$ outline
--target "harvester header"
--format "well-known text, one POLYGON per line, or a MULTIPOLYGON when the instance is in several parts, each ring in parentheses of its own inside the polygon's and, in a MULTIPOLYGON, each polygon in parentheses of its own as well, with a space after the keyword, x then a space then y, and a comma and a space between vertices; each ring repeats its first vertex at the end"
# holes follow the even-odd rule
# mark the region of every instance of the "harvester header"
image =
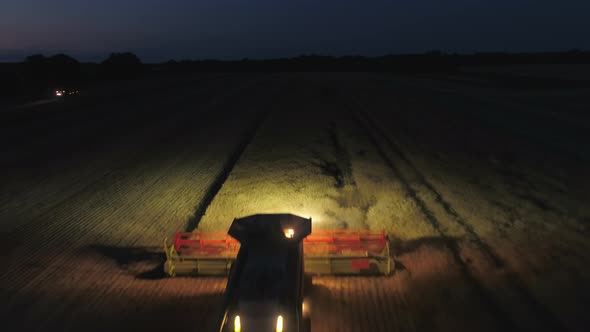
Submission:
POLYGON ((228 275, 241 246, 264 246, 303 241, 304 267, 306 273, 318 275, 335 274, 355 275, 360 274, 374 274, 389 275, 393 269, 393 261, 390 257, 389 241, 384 231, 356 230, 311 230, 311 220, 289 214, 277 214, 271 215, 259 214, 241 218, 234 219, 228 233, 210 232, 177 232, 171 245, 166 239, 164 247, 167 259, 164 268, 165 272, 170 276, 228 275))

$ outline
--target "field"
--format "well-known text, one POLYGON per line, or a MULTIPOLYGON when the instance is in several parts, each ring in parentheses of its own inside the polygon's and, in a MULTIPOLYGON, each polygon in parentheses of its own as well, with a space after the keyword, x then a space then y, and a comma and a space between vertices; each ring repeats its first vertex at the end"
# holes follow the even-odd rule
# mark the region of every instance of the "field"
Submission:
POLYGON ((311 307, 313 331, 585 331, 590 322, 584 310, 590 302, 589 236, 590 210, 586 193, 590 190, 588 87, 549 88, 509 87, 479 83, 488 78, 401 77, 382 74, 342 73, 297 73, 289 74, 213 74, 187 78, 141 83, 141 88, 109 98, 108 90, 71 100, 1 112, 0 228, 3 263, 0 271, 1 319, 15 330, 81 330, 178 329, 209 330, 218 309, 226 282, 225 278, 165 278, 161 272, 163 240, 178 230, 226 231, 234 218, 256 213, 286 212, 313 218, 313 228, 385 229, 390 238, 397 271, 390 277, 315 277, 308 298, 311 307))

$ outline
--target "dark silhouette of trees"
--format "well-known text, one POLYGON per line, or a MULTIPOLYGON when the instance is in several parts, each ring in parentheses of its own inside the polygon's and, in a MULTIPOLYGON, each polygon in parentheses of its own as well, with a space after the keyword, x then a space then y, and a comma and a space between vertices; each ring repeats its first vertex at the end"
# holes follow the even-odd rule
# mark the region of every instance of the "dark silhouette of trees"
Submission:
POLYGON ((10 70, 10 68, 4 69, 0 67, 0 97, 13 97, 21 94, 22 88, 22 83, 18 75, 14 70, 10 70))
POLYGON ((438 50, 432 50, 421 54, 405 54, 387 55, 376 57, 352 56, 345 56, 337 57, 311 54, 288 58, 281 58, 260 60, 244 58, 236 61, 224 61, 208 59, 194 61, 186 60, 177 62, 170 61, 161 65, 165 68, 175 71, 214 72, 233 72, 240 71, 244 72, 335 71, 365 71, 388 72, 403 74, 447 74, 456 73, 460 67, 467 66, 529 64, 590 64, 590 52, 578 50, 571 50, 567 52, 543 53, 486 53, 464 54, 451 54, 438 50))
POLYGON ((64 54, 58 54, 48 58, 49 69, 50 71, 50 80, 54 81, 50 82, 58 86, 75 86, 80 84, 82 80, 81 69, 80 63, 75 59, 71 57, 64 54))
POLYGON ((101 63, 101 71, 105 78, 112 79, 129 79, 138 77, 144 73, 144 66, 138 57, 132 53, 112 53, 106 60, 101 63))
MULTIPOLYGON (((27 57, 22 63, 0 64, 0 96, 14 97, 22 99, 40 98, 60 88, 68 89, 72 88, 79 89, 84 85, 97 83, 102 79, 132 79, 147 75, 160 75, 169 72, 177 73, 202 72, 276 72, 319 71, 361 71, 386 72, 411 75, 416 74, 454 75, 465 74, 464 67, 499 65, 542 64, 590 64, 590 52, 586 50, 572 49, 564 52, 526 53, 512 53, 495 52, 467 54, 450 54, 443 51, 434 50, 419 54, 402 54, 373 57, 355 56, 343 56, 339 57, 311 54, 288 58, 262 59, 243 58, 235 61, 224 61, 212 59, 170 61, 158 64, 146 65, 133 53, 114 53, 101 63, 79 63, 76 59, 64 54, 59 54, 48 57, 38 54, 27 57)), ((486 79, 492 79, 506 86, 545 86, 557 84, 555 80, 543 83, 538 80, 522 82, 509 75, 502 76, 487 74, 486 79)), ((558 82, 561 87, 569 87, 568 82, 558 82)))
POLYGON ((43 88, 48 87, 50 79, 50 72, 48 60, 46 57, 40 54, 36 54, 27 57, 24 62, 22 67, 25 84, 28 89, 37 91, 43 88))
POLYGON ((22 65, 22 69, 25 86, 30 92, 38 93, 59 87, 71 87, 78 86, 83 80, 81 68, 81 64, 76 59, 64 54, 59 54, 48 57, 38 54, 27 57, 22 65))

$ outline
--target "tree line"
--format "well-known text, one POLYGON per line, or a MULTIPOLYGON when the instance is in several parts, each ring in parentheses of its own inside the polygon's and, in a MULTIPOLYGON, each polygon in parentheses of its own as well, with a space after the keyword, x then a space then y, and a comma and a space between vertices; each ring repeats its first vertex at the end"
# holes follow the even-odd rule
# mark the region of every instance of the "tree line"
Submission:
POLYGON ((486 53, 464 54, 449 54, 439 51, 432 51, 422 54, 390 55, 375 57, 353 56, 343 56, 339 57, 318 55, 305 55, 296 57, 259 60, 246 58, 235 61, 205 60, 193 60, 171 61, 158 65, 159 67, 184 71, 249 71, 261 72, 318 71, 365 71, 388 72, 403 74, 432 73, 451 73, 457 71, 460 67, 471 66, 524 64, 590 64, 590 52, 572 50, 567 52, 543 53, 486 53))
POLYGON ((450 54, 435 50, 421 54, 397 55, 389 55, 376 57, 305 55, 296 57, 259 60, 246 58, 234 61, 208 60, 194 60, 170 61, 162 63, 145 65, 134 53, 113 53, 105 60, 99 63, 81 63, 68 55, 60 54, 47 57, 43 55, 31 55, 22 62, 15 64, 0 64, 0 96, 40 95, 58 87, 77 87, 103 80, 122 80, 139 78, 150 72, 161 71, 182 73, 191 72, 279 72, 302 71, 370 71, 389 72, 401 74, 432 73, 452 73, 466 66, 529 64, 590 64, 590 51, 572 50, 567 52, 539 53, 496 53, 450 54))
POLYGON ((17 97, 38 96, 46 94, 57 88, 77 88, 98 80, 111 80, 130 79, 139 77, 145 73, 145 66, 134 53, 113 53, 105 60, 100 63, 82 63, 70 56, 63 54, 58 54, 51 56, 46 56, 39 54, 28 56, 23 62, 14 64, 0 64, 0 96, 17 97))

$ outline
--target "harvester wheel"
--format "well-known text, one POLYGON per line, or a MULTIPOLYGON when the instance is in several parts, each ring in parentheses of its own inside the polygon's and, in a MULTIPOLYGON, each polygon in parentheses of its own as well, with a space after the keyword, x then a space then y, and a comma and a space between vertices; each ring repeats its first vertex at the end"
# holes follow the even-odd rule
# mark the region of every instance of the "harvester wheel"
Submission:
POLYGON ((312 276, 313 275, 305 273, 307 274, 304 274, 304 283, 303 287, 304 291, 304 294, 308 294, 311 290, 313 286, 313 283, 312 276))
POLYGON ((304 316, 302 324, 303 322, 302 330, 305 332, 311 332, 311 318, 309 317, 305 317, 304 316))
POLYGON ((173 277, 177 276, 176 275, 175 266, 169 262, 165 262, 166 266, 165 270, 168 275, 168 276, 173 277))

